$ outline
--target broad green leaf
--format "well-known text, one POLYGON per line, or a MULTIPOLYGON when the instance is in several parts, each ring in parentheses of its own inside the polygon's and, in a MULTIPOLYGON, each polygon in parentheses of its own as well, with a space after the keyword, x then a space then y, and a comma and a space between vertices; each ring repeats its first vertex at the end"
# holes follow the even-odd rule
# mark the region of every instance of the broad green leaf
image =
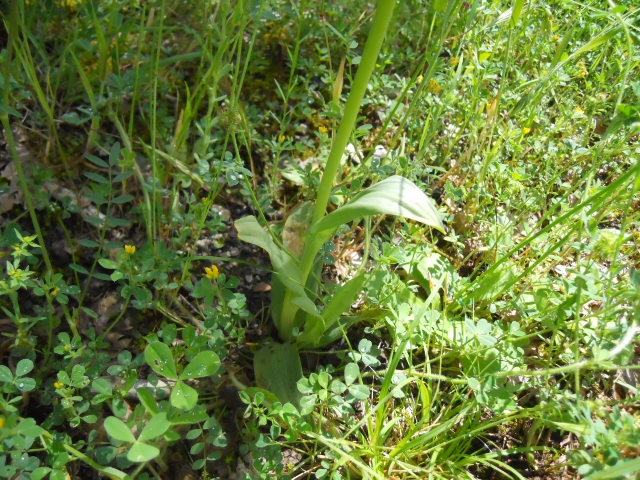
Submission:
POLYGON ((248 216, 236 221, 234 224, 238 232, 238 237, 243 241, 253 244, 262 248, 269 254, 272 264, 277 271, 281 270, 283 266, 287 263, 288 254, 278 246, 276 244, 269 233, 265 231, 254 216, 248 216))
POLYGON ((426 195, 411 181, 403 177, 397 175, 386 179, 368 188, 357 195, 348 203, 318 221, 311 229, 311 235, 318 233, 324 238, 332 233, 341 225, 363 217, 380 214, 387 214, 399 216, 415 220, 444 232, 444 226, 433 201, 426 195))
POLYGON ((279 400, 283 403, 289 402, 298 407, 301 395, 297 388, 297 382, 302 376, 302 370, 300 358, 297 348, 292 344, 271 343, 262 347, 254 356, 254 370, 258 387, 264 388, 276 395, 279 400))
POLYGON ((138 438, 139 441, 144 441, 153 439, 158 437, 164 434, 171 425, 171 422, 167 421, 167 416, 165 412, 160 412, 152 417, 144 428, 142 432, 138 438))
POLYGON ((188 385, 179 380, 171 393, 170 398, 171 405, 182 410, 190 410, 196 406, 198 398, 198 394, 196 390, 188 385))
POLYGON ((217 372, 220 366, 220 360, 217 354, 212 351, 202 351, 195 355, 195 356, 180 375, 181 380, 200 378, 213 375, 217 372))
POLYGON ((516 26, 521 14, 523 6, 524 6, 525 0, 514 0, 512 11, 510 26, 512 28, 516 26))
POLYGON ((258 246, 264 249, 269 254, 272 265, 279 280, 292 294, 292 302, 306 312, 314 316, 318 316, 318 312, 314 303, 307 295, 301 278, 302 276, 295 260, 284 250, 277 246, 269 234, 261 227, 256 218, 252 216, 248 216, 236 221, 235 225, 238 232, 238 237, 244 241, 258 246))
POLYGON ((127 442, 134 442, 135 438, 129 427, 121 420, 113 416, 111 416, 104 420, 104 426, 108 434, 113 438, 120 441, 127 442))
POLYGON ((618 461, 615 465, 608 467, 601 471, 588 476, 585 480, 612 480, 625 477, 628 478, 636 478, 631 476, 631 475, 640 471, 640 458, 636 458, 634 459, 618 461))
POLYGON ((159 455, 160 451, 157 447, 141 442, 135 442, 127 453, 127 457, 129 461, 139 463, 146 462, 151 460, 159 455))
POLYGON ((344 285, 337 288, 337 291, 321 315, 322 319, 318 320, 311 318, 307 323, 307 327, 301 336, 297 339, 297 343, 304 346, 317 347, 323 335, 327 330, 331 329, 343 314, 348 311, 358 295, 361 291, 365 278, 364 274, 359 274, 344 285))
POLYGON ((147 362, 155 372, 162 376, 173 379, 178 379, 175 363, 171 351, 167 345, 161 342, 156 341, 149 344, 145 350, 145 359, 147 362))

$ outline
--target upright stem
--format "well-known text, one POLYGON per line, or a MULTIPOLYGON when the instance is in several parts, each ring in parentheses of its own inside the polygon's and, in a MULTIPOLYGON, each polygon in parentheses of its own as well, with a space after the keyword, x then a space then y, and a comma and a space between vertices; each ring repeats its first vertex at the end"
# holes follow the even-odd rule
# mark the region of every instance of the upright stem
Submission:
POLYGON ((332 188, 338 172, 342 155, 348 143, 355 124, 360 107, 369 81, 373 71, 395 7, 396 0, 379 0, 376 8, 374 20, 365 45, 360 64, 353 82, 349 96, 345 106, 343 115, 328 158, 319 188, 313 213, 313 222, 317 221, 324 216, 328 203, 332 188))
MULTIPOLYGON (((324 216, 339 168, 342 155, 348 143, 356 121, 357 116, 389 25, 397 0, 378 0, 373 22, 367 38, 359 66, 350 91, 339 126, 330 151, 318 191, 313 211, 312 224, 318 221, 324 216)), ((292 301, 292 293, 287 289, 282 304, 282 310, 279 316, 279 332, 283 340, 291 340, 296 315, 299 309, 292 301)), ((302 281, 306 284, 319 248, 319 241, 310 240, 306 244, 301 260, 302 281)))

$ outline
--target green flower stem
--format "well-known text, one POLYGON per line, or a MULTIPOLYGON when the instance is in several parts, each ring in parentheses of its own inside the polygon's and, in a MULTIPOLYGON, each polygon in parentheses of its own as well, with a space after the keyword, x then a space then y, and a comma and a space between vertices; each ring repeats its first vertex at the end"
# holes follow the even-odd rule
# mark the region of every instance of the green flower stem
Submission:
POLYGON ((313 224, 324 216, 332 189, 339 169, 342 155, 348 143, 355 124, 366 89, 373 71, 392 16, 396 0, 379 0, 376 8, 375 17, 365 45, 361 60, 347 101, 345 105, 344 112, 331 149, 320 184, 313 212, 313 224))
MULTIPOLYGON (((379 0, 376 7, 375 16, 363 52, 362 57, 347 100, 341 120, 328 157, 315 202, 312 219, 312 224, 317 222, 325 215, 332 189, 340 167, 340 161, 347 145, 356 122, 362 101, 372 74, 396 4, 396 0, 379 0)), ((287 290, 283 303, 283 309, 280 316, 280 333, 284 340, 291 340, 294 321, 298 308, 292 301, 292 293, 287 290)), ((308 241, 304 250, 301 261, 302 281, 306 282, 314 263, 319 247, 318 242, 308 241)))

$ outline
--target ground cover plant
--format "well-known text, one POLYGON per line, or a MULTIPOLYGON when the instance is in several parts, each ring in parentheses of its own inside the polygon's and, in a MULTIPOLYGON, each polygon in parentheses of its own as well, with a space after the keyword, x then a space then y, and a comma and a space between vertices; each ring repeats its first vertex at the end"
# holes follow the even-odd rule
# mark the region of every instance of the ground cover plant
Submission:
POLYGON ((634 2, 523 0, 432 0, 327 2, 257 1, 13 0, 3 5, 0 51, 0 216, 0 247, 5 265, 0 280, 0 478, 225 479, 482 479, 634 479, 640 471, 638 371, 640 307, 639 207, 640 203, 640 12, 634 2))

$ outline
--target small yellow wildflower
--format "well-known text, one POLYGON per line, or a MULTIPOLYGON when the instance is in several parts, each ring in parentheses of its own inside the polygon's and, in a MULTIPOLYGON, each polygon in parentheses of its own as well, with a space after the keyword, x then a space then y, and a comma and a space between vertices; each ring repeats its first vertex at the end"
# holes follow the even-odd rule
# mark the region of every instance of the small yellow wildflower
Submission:
POLYGON ((279 141, 282 142, 284 142, 286 138, 284 135, 280 135, 279 137, 279 141))
POLYGON ((70 351, 71 349, 71 345, 67 344, 65 344, 63 348, 64 351, 70 351))
POLYGON ((75 10, 82 1, 76 0, 59 0, 59 5, 66 8, 70 10, 75 10))
POLYGON ((0 428, 3 428, 6 424, 6 419, 4 417, 0 417, 0 428))
POLYGON ((431 80, 429 84, 429 90, 435 93, 439 93, 442 90, 440 86, 436 80, 431 80))
POLYGON ((585 63, 584 62, 580 62, 579 66, 579 70, 577 76, 579 78, 583 78, 587 76, 588 74, 588 70, 585 63))
POLYGON ((62 382, 58 381, 57 381, 52 385, 57 389, 59 389, 63 387, 63 386, 62 382))
POLYGON ((531 132, 531 128, 527 127, 524 127, 522 131, 523 131, 523 135, 524 133, 525 135, 531 132))
POLYGON ((459 59, 456 57, 452 57, 450 61, 451 65, 455 67, 456 66, 459 64, 459 59))
POLYGON ((219 269, 216 265, 212 265, 209 267, 205 267, 205 274, 206 278, 213 279, 217 279, 220 275, 219 269))
POLYGON ((51 295, 55 297, 60 292, 60 288, 59 287, 55 287, 51 293, 51 295))
POLYGON ((557 42, 560 38, 560 36, 556 34, 556 35, 553 36, 553 40, 557 42))
POLYGON ((325 125, 321 125, 319 128, 320 132, 324 133, 325 135, 328 131, 327 127, 323 126, 325 125))
POLYGON ((423 75, 419 75, 416 80, 418 84, 421 84, 423 80, 423 75))
POLYGON ((126 254, 129 255, 133 255, 136 251, 136 246, 134 245, 125 245, 124 248, 126 254))
POLYGON ((575 109, 575 113, 579 115, 583 115, 584 114, 584 110, 582 108, 578 107, 575 109))

